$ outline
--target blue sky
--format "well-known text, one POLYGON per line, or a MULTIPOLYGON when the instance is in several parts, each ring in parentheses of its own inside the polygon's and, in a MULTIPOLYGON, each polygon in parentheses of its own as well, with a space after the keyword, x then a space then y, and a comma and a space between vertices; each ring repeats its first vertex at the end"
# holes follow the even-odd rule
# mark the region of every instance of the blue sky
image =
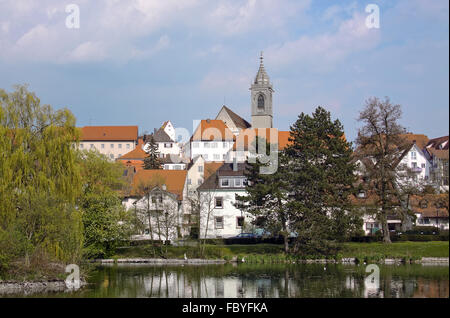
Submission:
POLYGON ((359 125, 356 119, 367 98, 389 96, 394 103, 401 104, 404 112, 402 123, 408 130, 434 137, 449 135, 449 4, 447 0, 410 0, 388 1, 238 0, 218 1, 196 0, 98 0, 94 1, 80 0, 0 0, 0 87, 11 91, 14 84, 25 83, 45 102, 57 108, 68 107, 77 116, 77 125, 139 125, 140 132, 151 131, 169 119, 178 127, 192 128, 192 120, 214 118, 224 103, 250 121, 250 84, 258 69, 260 51, 264 51, 266 69, 274 86, 274 126, 286 131, 301 112, 310 113, 319 105, 331 111, 333 117, 340 119, 350 140, 354 140, 359 125), (66 28, 66 4, 75 3, 80 7, 80 29, 66 28), (365 7, 372 3, 380 7, 380 28, 367 28, 365 7))

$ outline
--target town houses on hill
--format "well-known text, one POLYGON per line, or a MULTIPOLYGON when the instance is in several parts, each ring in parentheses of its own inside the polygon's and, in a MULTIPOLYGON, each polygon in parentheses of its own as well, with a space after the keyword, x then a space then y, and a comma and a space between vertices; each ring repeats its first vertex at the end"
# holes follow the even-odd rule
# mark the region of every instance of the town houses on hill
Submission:
MULTIPOLYGON (((99 151, 110 159, 122 163, 124 167, 124 176, 129 185, 123 196, 123 205, 137 214, 142 223, 142 232, 135 238, 170 240, 191 236, 214 238, 231 237, 249 229, 253 217, 241 211, 236 198, 245 195, 247 182, 244 172, 245 163, 255 154, 253 147, 258 136, 276 146, 275 151, 280 151, 289 145, 290 131, 280 131, 273 127, 273 86, 264 65, 261 55, 259 68, 250 88, 251 124, 224 104, 214 119, 202 119, 188 140, 183 140, 169 119, 150 134, 139 135, 137 126, 87 126, 81 128, 79 148, 99 151), (145 158, 149 156, 151 142, 157 145, 160 169, 148 170, 143 168, 145 158)), ((440 191, 448 191, 449 136, 430 139, 424 135, 408 133, 402 136, 409 144, 402 154, 398 169, 412 172, 404 182, 414 181, 418 186, 433 185, 440 191)), ((411 207, 415 217, 409 221, 419 226, 432 225, 448 229, 448 209, 442 206, 439 195, 412 196, 411 207)), ((363 190, 351 200, 354 204, 363 207, 370 207, 376 201, 371 193, 363 190)), ((369 235, 380 228, 380 223, 367 212, 364 216, 363 230, 369 235)), ((369 157, 356 161, 361 184, 364 184, 364 170, 375 163, 369 157)), ((388 220, 389 230, 399 230, 403 221, 394 216, 388 220)))

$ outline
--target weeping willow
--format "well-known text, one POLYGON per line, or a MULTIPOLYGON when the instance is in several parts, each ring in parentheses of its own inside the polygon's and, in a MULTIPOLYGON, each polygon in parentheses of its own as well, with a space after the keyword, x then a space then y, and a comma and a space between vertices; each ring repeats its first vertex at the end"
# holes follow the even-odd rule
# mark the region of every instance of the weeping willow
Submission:
POLYGON ((34 93, 29 92, 26 86, 16 86, 12 93, 0 89, 0 265, 10 260, 23 259, 27 265, 34 255, 43 253, 52 260, 71 262, 79 259, 83 242, 83 230, 81 214, 75 203, 77 196, 81 190, 81 178, 79 165, 76 164, 76 154, 75 145, 78 141, 78 132, 75 126, 75 118, 68 109, 53 110, 50 105, 42 105, 34 93))

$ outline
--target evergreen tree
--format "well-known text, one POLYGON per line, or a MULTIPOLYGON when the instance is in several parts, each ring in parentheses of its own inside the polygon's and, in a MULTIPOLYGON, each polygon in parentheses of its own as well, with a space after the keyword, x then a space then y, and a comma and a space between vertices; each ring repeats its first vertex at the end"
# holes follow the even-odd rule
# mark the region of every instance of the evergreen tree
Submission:
MULTIPOLYGON (((247 195, 243 196, 237 196, 238 203, 237 207, 253 215, 255 218, 254 224, 259 228, 261 228, 273 235, 282 235, 284 239, 284 249, 286 253, 289 252, 289 226, 290 222, 289 215, 284 205, 287 199, 288 193, 286 181, 283 179, 285 166, 279 165, 277 171, 272 174, 261 174, 262 167, 268 167, 270 163, 262 163, 257 159, 255 163, 247 163, 245 171, 245 175, 247 179, 247 184, 246 189, 247 195)), ((258 155, 258 144, 266 142, 266 155, 269 155, 270 145, 265 139, 256 136, 254 147, 258 155)), ((279 163, 281 158, 277 157, 279 163)), ((278 149, 277 144, 275 149, 278 149)))
POLYGON ((354 173, 355 168, 351 161, 352 148, 350 143, 346 142, 342 125, 338 120, 332 121, 329 112, 319 106, 311 116, 301 113, 296 122, 291 128, 291 144, 285 149, 282 172, 289 191, 289 197, 285 206, 292 221, 291 225, 297 236, 295 252, 318 254, 328 254, 336 252, 339 241, 343 241, 355 229, 361 226, 361 220, 354 213, 349 199, 353 191, 353 185, 356 180, 354 173))
POLYGON ((144 166, 143 164, 144 169, 149 170, 156 169, 160 169, 161 165, 159 157, 158 146, 154 140, 154 139, 153 135, 150 136, 149 145, 149 151, 148 155, 144 160, 144 166))

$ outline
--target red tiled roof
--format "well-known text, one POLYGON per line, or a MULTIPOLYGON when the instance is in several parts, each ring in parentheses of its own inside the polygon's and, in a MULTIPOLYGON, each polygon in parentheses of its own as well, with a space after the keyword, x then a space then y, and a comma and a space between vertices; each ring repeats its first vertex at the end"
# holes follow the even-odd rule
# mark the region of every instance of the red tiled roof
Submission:
POLYGON ((177 195, 178 199, 182 201, 183 195, 183 191, 187 174, 187 170, 143 170, 138 170, 134 177, 132 182, 132 186, 131 195, 139 195, 139 186, 143 184, 149 184, 153 186, 161 186, 165 184, 167 188, 167 191, 177 195))
MULTIPOLYGON (((445 202, 445 196, 448 196, 448 194, 427 194, 422 196, 416 195, 412 196, 410 202, 414 213, 420 213, 424 217, 434 218, 437 217, 449 217, 448 210, 443 206, 439 204, 445 202), (424 203, 427 205, 422 205, 424 203)), ((448 204, 448 200, 446 204, 448 204)))
POLYGON ((215 141, 213 140, 222 141, 231 141, 235 139, 235 137, 231 130, 228 128, 222 120, 211 120, 201 120, 200 124, 192 136, 190 141, 215 141))
POLYGON ((80 140, 85 141, 136 141, 138 138, 138 126, 86 126, 81 128, 80 129, 80 140))
POLYGON ((270 142, 272 134, 279 135, 276 137, 278 145, 278 150, 282 150, 288 146, 291 142, 289 140, 290 135, 290 131, 279 131, 275 128, 255 128, 251 129, 246 129, 241 131, 239 135, 236 139, 236 141, 233 146, 233 150, 236 150, 239 146, 239 148, 243 148, 244 151, 247 151, 249 146, 255 141, 256 136, 266 139, 266 141, 270 142))

